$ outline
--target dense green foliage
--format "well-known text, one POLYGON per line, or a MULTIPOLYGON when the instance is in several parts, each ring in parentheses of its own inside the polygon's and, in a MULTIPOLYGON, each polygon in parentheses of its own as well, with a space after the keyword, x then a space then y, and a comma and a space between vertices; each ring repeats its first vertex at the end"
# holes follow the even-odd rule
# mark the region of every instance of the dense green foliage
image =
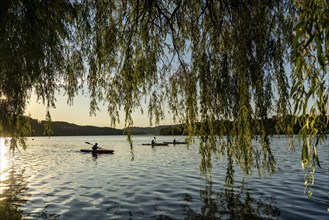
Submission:
MULTIPOLYGON (((10 134, 14 139, 25 135, 29 130, 22 117, 31 93, 35 92, 42 101, 50 108, 55 106, 55 92, 61 89, 68 95, 68 104, 72 104, 75 94, 86 84, 91 97, 90 114, 96 114, 99 103, 106 103, 113 127, 119 119, 119 111, 125 111, 125 127, 133 126, 132 112, 141 108, 143 102, 147 103, 150 124, 157 124, 163 119, 166 105, 176 124, 184 124, 186 132, 191 136, 199 134, 207 140, 200 143, 201 171, 207 173, 211 168, 212 155, 226 155, 228 159, 227 184, 232 185, 235 163, 248 175, 256 166, 259 173, 272 173, 275 169, 275 160, 271 152, 268 127, 264 123, 270 115, 278 115, 277 130, 293 134, 291 121, 285 116, 291 113, 290 94, 293 99, 294 113, 306 116, 300 121, 302 138, 306 147, 302 154, 303 164, 314 171, 314 162, 318 163, 315 138, 325 133, 328 122, 327 112, 328 100, 328 4, 321 0, 303 1, 227 1, 193 0, 156 1, 152 0, 96 1, 89 0, 79 1, 2 0, 0 6, 0 132, 10 134), (253 147, 252 139, 259 134, 260 148, 253 147), (327 117, 321 126, 315 127, 318 116, 327 117), (230 126, 224 123, 217 128, 217 121, 231 121, 230 126), (315 104, 309 109, 310 96, 315 104), (291 65, 293 73, 286 72, 291 65), (289 83, 293 82, 291 92, 289 83)), ((47 113, 47 120, 51 122, 51 117, 47 113)))
POLYGON ((0 181, 1 185, 0 196, 1 200, 0 201, 0 215, 1 219, 10 220, 17 220, 22 219, 22 211, 18 208, 27 201, 23 198, 19 198, 18 194, 25 192, 27 188, 26 187, 26 181, 22 180, 23 175, 22 174, 23 171, 5 170, 8 171, 8 178, 4 180, 2 178, 0 181), (5 187, 2 186, 7 186, 5 187))
POLYGON ((329 120, 328 111, 329 73, 328 75, 329 53, 329 5, 328 1, 315 1, 296 1, 296 24, 294 27, 294 36, 292 48, 292 64, 294 71, 292 78, 292 85, 291 94, 294 101, 294 109, 293 114, 305 116, 298 118, 301 120, 295 122, 301 124, 300 136, 303 140, 302 161, 303 168, 309 168, 309 174, 305 181, 305 189, 308 189, 308 194, 312 195, 312 187, 314 180, 315 165, 320 165, 317 152, 317 145, 326 138, 327 128, 329 120))
POLYGON ((0 201, 0 215, 2 219, 11 220, 18 220, 22 219, 22 215, 21 214, 17 209, 10 207, 10 205, 4 201, 0 201))

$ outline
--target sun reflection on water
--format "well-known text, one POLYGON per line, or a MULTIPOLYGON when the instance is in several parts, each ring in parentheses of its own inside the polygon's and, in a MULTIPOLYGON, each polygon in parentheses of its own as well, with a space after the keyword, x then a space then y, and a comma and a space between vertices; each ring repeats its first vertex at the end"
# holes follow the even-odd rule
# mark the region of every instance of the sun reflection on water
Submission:
POLYGON ((5 139, 0 137, 0 194, 2 194, 3 190, 3 189, 2 185, 3 181, 7 179, 7 178, 8 173, 4 171, 8 168, 9 162, 7 157, 8 149, 7 147, 6 149, 5 140, 5 139))

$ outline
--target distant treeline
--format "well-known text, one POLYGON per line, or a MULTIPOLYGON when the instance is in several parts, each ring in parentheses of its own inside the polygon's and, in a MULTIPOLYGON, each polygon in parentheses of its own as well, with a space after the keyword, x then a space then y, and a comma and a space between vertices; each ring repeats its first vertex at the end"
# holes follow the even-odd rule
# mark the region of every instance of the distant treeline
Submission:
MULTIPOLYGON (((165 125, 154 127, 134 127, 130 128, 130 132, 126 129, 118 129, 107 127, 86 126, 82 126, 71 123, 58 121, 51 122, 51 124, 47 124, 47 122, 29 118, 32 130, 32 136, 46 136, 49 134, 45 132, 45 127, 50 125, 51 129, 51 136, 73 136, 96 135, 120 135, 127 134, 128 132, 134 135, 187 135, 184 125, 165 125)), ((287 128, 282 129, 279 125, 280 124, 275 116, 271 118, 266 120, 262 123, 267 129, 268 133, 272 135, 281 134, 287 134, 288 132, 287 128)), ((233 125, 231 121, 227 120, 223 121, 219 121, 215 124, 215 128, 216 132, 219 132, 221 127, 225 127, 227 131, 233 129, 233 125)), ((297 134, 301 128, 297 122, 289 132, 292 133, 297 134)), ((255 121, 255 130, 255 134, 257 134, 257 128, 259 124, 259 121, 255 121)), ((289 116, 285 119, 288 121, 292 121, 294 116, 289 116)), ((197 131, 199 127, 205 125, 196 124, 197 131)), ((327 132, 329 129, 328 123, 326 124, 327 132)), ((323 119, 322 122, 327 120, 323 119)))
MULTIPOLYGON (((54 121, 49 124, 51 131, 50 131, 52 136, 74 136, 95 135, 122 135, 123 131, 119 129, 116 129, 108 127, 85 126, 82 126, 71 123, 58 121, 54 121)), ((47 122, 45 121, 41 121, 30 118, 30 122, 32 130, 32 136, 45 136, 49 135, 45 132, 45 127, 47 122)))
MULTIPOLYGON (((262 121, 260 120, 254 120, 253 122, 254 134, 258 135, 260 132, 260 125, 262 124, 270 135, 288 134, 298 134, 301 128, 300 123, 297 122, 302 121, 302 118, 290 115, 285 117, 285 122, 283 122, 281 118, 280 121, 276 116, 262 121), (298 123, 295 123, 292 122, 295 121, 298 123)), ((161 129, 159 135, 187 135, 184 125, 174 125, 172 126, 167 126, 161 129)), ((214 127, 215 133, 220 133, 221 128, 225 128, 226 131, 231 131, 229 130, 234 129, 233 122, 229 120, 218 121, 214 123, 214 127)), ((324 117, 318 117, 315 124, 318 130, 325 130, 329 134, 329 125, 327 122, 328 116, 324 117)), ((207 134, 207 125, 201 125, 200 123, 196 123, 196 131, 201 131, 200 127, 203 126, 206 134, 207 134)), ((196 135, 202 135, 204 134, 198 133, 196 135)))
POLYGON ((93 136, 98 135, 124 135, 129 132, 133 135, 159 135, 162 129, 166 128, 169 126, 146 127, 134 127, 130 128, 130 131, 126 129, 117 129, 108 127, 86 126, 77 125, 72 123, 65 122, 59 121, 54 121, 50 123, 43 120, 38 120, 30 118, 29 119, 32 131, 32 136, 48 136, 47 130, 49 130, 45 128, 50 127, 49 133, 53 136, 82 136, 89 135, 93 136))

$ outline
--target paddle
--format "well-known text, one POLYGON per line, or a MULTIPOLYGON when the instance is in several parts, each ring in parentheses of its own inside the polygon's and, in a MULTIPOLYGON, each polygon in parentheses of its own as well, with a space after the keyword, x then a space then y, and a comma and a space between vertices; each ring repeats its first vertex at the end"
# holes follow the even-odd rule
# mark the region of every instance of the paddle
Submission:
MULTIPOLYGON (((91 145, 95 145, 90 143, 88 143, 90 142, 86 142, 84 143, 91 145)), ((103 149, 104 148, 98 147, 99 149, 103 149)))

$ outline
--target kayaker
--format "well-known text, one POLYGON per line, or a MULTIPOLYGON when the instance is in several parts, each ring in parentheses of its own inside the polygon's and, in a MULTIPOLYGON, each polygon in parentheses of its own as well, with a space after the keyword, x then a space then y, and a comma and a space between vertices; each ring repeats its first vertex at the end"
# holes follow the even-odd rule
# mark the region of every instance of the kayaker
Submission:
POLYGON ((92 147, 93 152, 94 152, 98 151, 96 150, 101 148, 98 147, 98 143, 95 143, 92 147))
POLYGON ((100 147, 98 147, 98 143, 95 143, 92 147, 92 156, 96 158, 97 158, 97 149, 100 149, 100 147))
POLYGON ((156 140, 156 137, 154 137, 154 138, 151 142, 152 145, 155 144, 156 140))

